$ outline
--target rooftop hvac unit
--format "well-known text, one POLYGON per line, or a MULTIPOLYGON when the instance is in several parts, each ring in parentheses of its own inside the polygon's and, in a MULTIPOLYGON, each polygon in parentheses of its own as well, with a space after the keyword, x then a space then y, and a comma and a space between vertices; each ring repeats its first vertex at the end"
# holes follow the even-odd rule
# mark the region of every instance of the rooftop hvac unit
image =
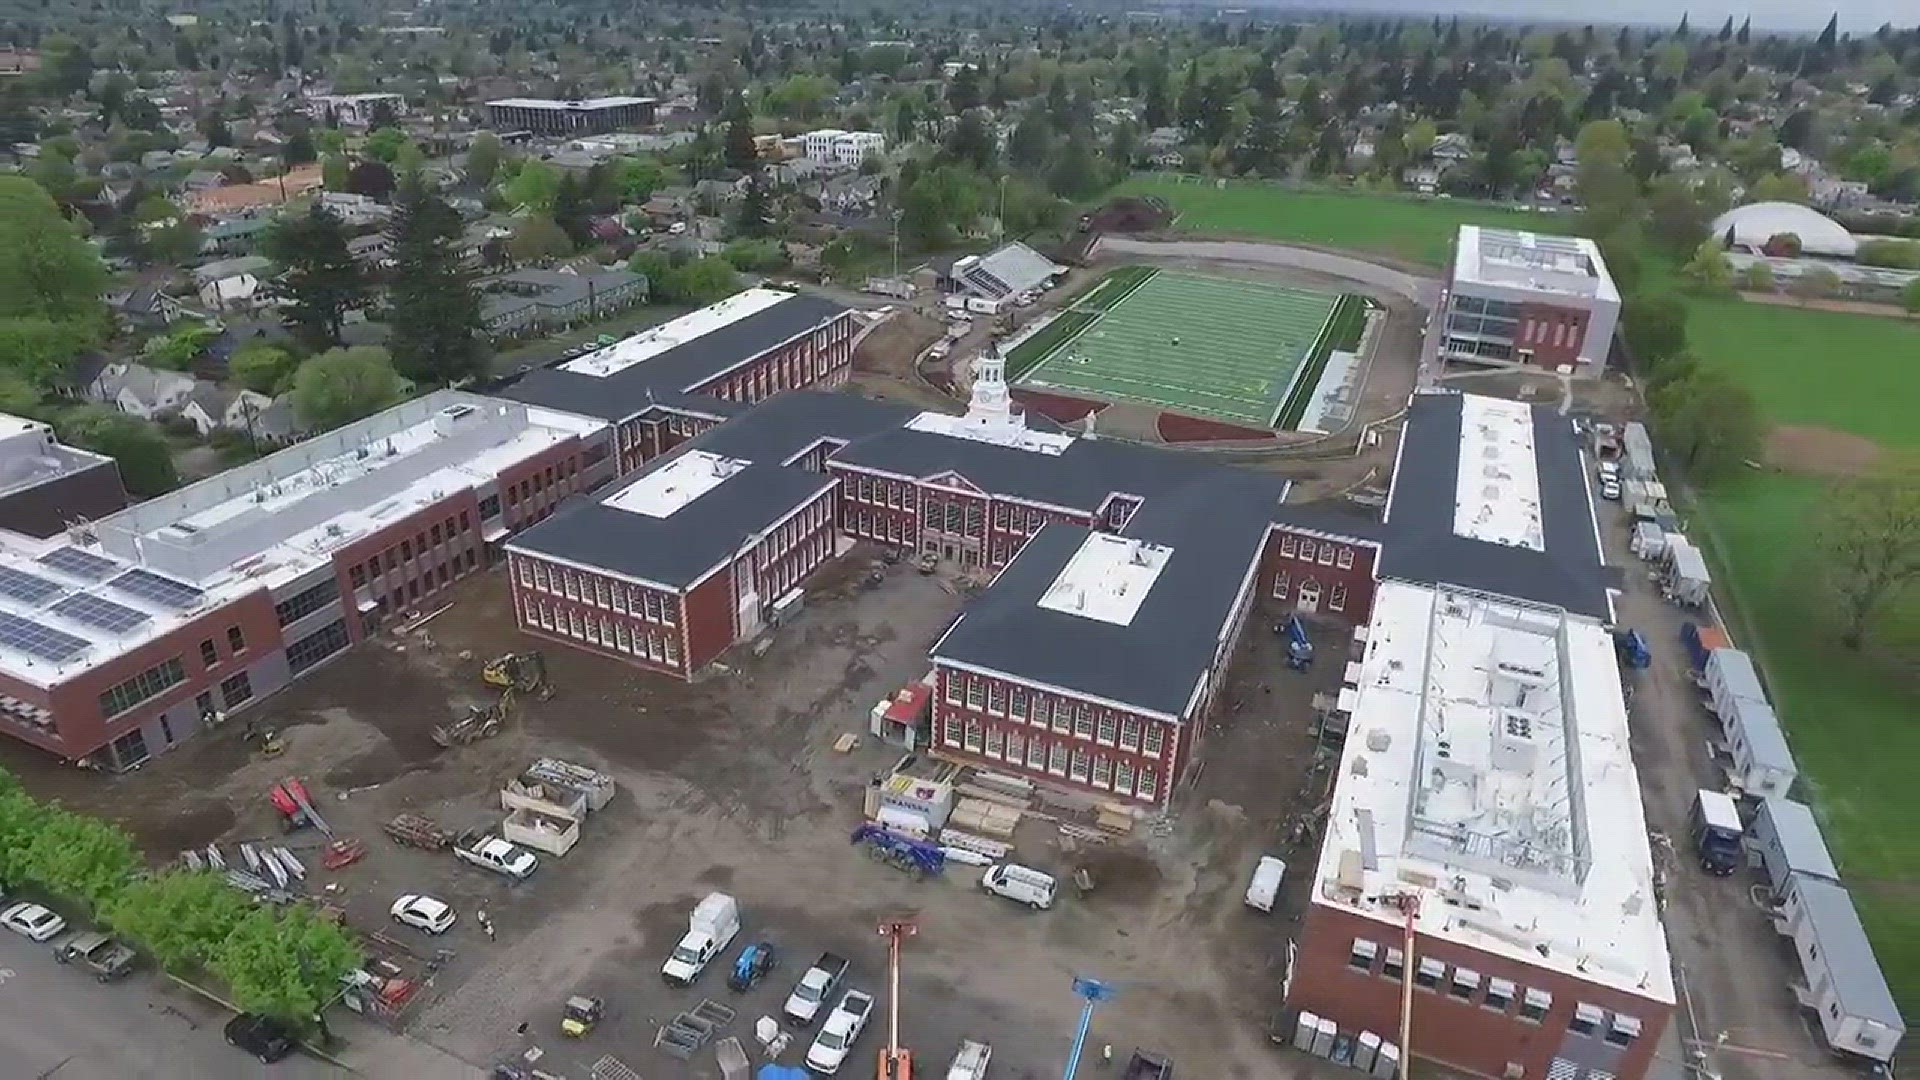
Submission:
POLYGON ((1319 1018, 1318 1026, 1314 1038, 1311 1052, 1317 1057, 1329 1058, 1338 1034, 1338 1026, 1331 1018, 1319 1018))
POLYGON ((1381 1037, 1370 1031, 1362 1031, 1357 1039, 1352 1065, 1355 1070, 1365 1072, 1373 1068, 1382 1043, 1381 1037))
POLYGON ((1534 730, 1535 718, 1523 712, 1507 710, 1502 712, 1495 734, 1492 752, 1492 763, 1494 767, 1505 771, 1523 773, 1531 771, 1538 757, 1538 746, 1534 730))

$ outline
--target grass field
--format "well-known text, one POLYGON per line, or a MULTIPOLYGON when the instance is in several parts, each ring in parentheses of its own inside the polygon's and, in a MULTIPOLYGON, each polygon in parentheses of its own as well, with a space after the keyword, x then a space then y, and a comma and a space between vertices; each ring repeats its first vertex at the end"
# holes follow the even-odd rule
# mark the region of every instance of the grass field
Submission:
POLYGON ((1165 271, 1112 278, 1056 322, 1075 321, 1054 335, 1052 324, 1034 337, 1041 358, 1023 367, 1022 385, 1144 403, 1256 427, 1272 426, 1308 360, 1324 354, 1337 296, 1232 279, 1165 271))
POLYGON ((1434 266, 1445 265, 1458 226, 1466 224, 1523 229, 1547 233, 1570 233, 1578 223, 1577 216, 1514 210, 1463 200, 1299 190, 1255 182, 1230 182, 1223 188, 1190 178, 1183 184, 1170 175, 1136 175, 1121 184, 1112 195, 1155 195, 1167 200, 1179 216, 1174 227, 1182 232, 1209 233, 1324 245, 1385 255, 1434 266))
MULTIPOLYGON (((1807 585, 1823 479, 1758 472, 1715 487, 1704 495, 1693 535, 1710 545, 1723 597, 1730 598, 1745 645, 1759 655, 1808 792, 1862 915, 1891 988, 1907 1016, 1920 1015, 1920 829, 1920 787, 1912 781, 1913 762, 1920 761, 1920 695, 1909 658, 1920 654, 1920 604, 1911 604, 1887 622, 1873 655, 1854 654, 1837 645, 1831 628, 1812 615, 1821 603, 1807 585), (1909 657, 1904 671, 1892 657, 1909 657)), ((1888 449, 1920 450, 1920 430, 1910 420, 1920 406, 1920 382, 1911 371, 1920 351, 1920 328, 1891 319, 1714 300, 1690 302, 1689 338, 1704 360, 1740 372, 1774 423, 1827 427, 1872 439, 1888 449)))

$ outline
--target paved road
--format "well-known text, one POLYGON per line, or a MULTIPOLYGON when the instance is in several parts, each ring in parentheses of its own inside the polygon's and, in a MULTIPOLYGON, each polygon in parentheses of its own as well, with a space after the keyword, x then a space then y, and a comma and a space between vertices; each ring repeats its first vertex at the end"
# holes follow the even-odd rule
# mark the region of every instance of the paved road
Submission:
POLYGON ((48 947, 0 931, 0 1076, 15 1080, 337 1080, 346 1076, 401 1077, 407 1080, 466 1080, 481 1073, 416 1043, 386 1035, 348 1018, 357 1068, 353 1072, 301 1055, 267 1067, 226 1044, 220 1030, 230 1015, 204 999, 143 973, 119 984, 101 986, 85 971, 55 963, 48 947))
POLYGON ((1430 308, 1438 298, 1439 282, 1434 278, 1419 277, 1367 260, 1319 250, 1274 243, 1193 240, 1153 241, 1110 235, 1101 240, 1101 254, 1139 257, 1208 260, 1295 269, 1355 280, 1407 298, 1430 308))

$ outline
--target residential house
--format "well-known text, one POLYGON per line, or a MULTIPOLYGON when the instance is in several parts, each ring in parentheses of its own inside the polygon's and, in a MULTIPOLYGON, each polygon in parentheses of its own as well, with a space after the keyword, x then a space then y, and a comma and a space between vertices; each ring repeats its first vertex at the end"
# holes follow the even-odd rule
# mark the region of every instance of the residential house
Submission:
POLYGON ((228 312, 251 310, 266 299, 261 279, 251 273, 240 273, 218 278, 201 286, 199 292, 202 305, 211 311, 228 312))
POLYGON ((347 240, 348 253, 360 264, 369 268, 378 268, 391 265, 391 242, 384 233, 372 233, 347 240))
POLYGON ((194 169, 183 179, 183 187, 190 191, 196 192, 205 191, 224 186, 225 178, 218 170, 204 169, 194 169))
POLYGON ((834 213, 856 216, 869 215, 877 208, 883 183, 881 177, 853 175, 838 177, 819 185, 817 197, 822 209, 834 213))
POLYGON ((1441 174, 1440 168, 1429 164, 1407 166, 1402 172, 1401 180, 1405 187, 1421 194, 1434 194, 1437 190, 1441 174))
POLYGON ((196 289, 223 279, 243 274, 251 274, 257 277, 267 276, 274 266, 273 261, 263 256, 249 255, 211 261, 191 270, 190 274, 196 289))
POLYGON ((1472 156, 1473 149, 1470 137, 1463 133, 1447 133, 1438 137, 1431 148, 1430 155, 1436 163, 1442 163, 1442 171, 1449 166, 1466 160, 1472 156))
POLYGON ((129 415, 150 419, 169 414, 179 409, 198 385, 195 379, 183 373, 152 368, 139 363, 119 362, 108 364, 84 390, 86 397, 112 406, 129 415))
POLYGON ((382 224, 391 217, 391 208, 366 195, 341 192, 324 192, 321 196, 321 204, 350 228, 359 228, 382 224))
POLYGON ((651 219, 656 229, 672 223, 685 221, 693 211, 693 192, 691 188, 681 187, 667 187, 656 190, 641 208, 642 213, 651 219))
POLYGON ((644 301, 649 293, 646 277, 623 268, 576 270, 525 269, 482 280, 482 325, 493 340, 503 340, 538 332, 550 332, 607 317, 644 301))
POLYGON ((253 417, 250 424, 243 425, 238 429, 247 431, 257 444, 283 446, 300 440, 312 432, 312 427, 300 418, 293 405, 292 396, 290 392, 274 398, 268 406, 253 417))
POLYGON ((240 216, 216 221, 202 231, 202 251, 226 255, 248 255, 254 250, 274 224, 274 219, 264 216, 240 216))
POLYGON ((723 205, 739 199, 744 195, 745 183, 744 178, 739 180, 705 179, 698 181, 694 187, 694 196, 697 202, 713 205, 723 205))
POLYGON ((155 288, 145 286, 109 293, 104 298, 108 308, 134 328, 155 331, 190 313, 179 301, 155 288))
POLYGON ((273 404, 273 399, 249 389, 231 389, 207 381, 198 381, 177 414, 192 423, 201 437, 205 438, 218 429, 247 430, 250 424, 273 404))

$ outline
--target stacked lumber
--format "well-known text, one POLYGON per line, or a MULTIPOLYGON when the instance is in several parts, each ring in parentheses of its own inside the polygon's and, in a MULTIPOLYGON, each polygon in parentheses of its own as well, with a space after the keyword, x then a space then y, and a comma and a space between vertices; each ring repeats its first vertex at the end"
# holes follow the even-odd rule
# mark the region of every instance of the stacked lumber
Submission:
POLYGON ((1098 828, 1107 832, 1123 836, 1131 834, 1135 820, 1133 814, 1119 807, 1102 803, 1096 809, 1096 819, 1095 824, 1098 828))
POLYGON ((1002 838, 1011 837, 1023 814, 1019 809, 977 798, 969 797, 959 800, 949 818, 949 824, 964 831, 1002 838))

